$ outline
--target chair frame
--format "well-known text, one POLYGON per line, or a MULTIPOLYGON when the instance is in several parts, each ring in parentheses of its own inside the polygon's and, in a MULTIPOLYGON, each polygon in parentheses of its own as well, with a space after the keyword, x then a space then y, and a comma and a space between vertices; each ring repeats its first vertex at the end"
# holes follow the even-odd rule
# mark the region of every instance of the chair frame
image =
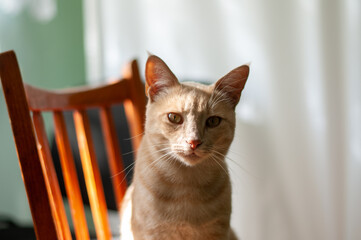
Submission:
POLYGON ((64 208, 63 202, 52 159, 41 112, 48 111, 53 112, 55 134, 68 198, 73 222, 77 239, 89 239, 89 235, 77 177, 62 111, 67 110, 75 111, 73 115, 83 170, 95 227, 98 239, 110 239, 110 229, 107 217, 107 211, 102 184, 92 141, 89 122, 86 112, 87 108, 99 108, 102 126, 111 174, 117 176, 112 179, 116 201, 120 204, 125 192, 126 188, 123 171, 121 152, 115 132, 115 126, 111 116, 110 105, 123 103, 132 139, 133 149, 137 150, 144 130, 144 123, 146 99, 144 92, 144 86, 140 79, 137 62, 133 61, 124 69, 124 78, 107 85, 93 88, 89 87, 74 88, 54 91, 43 90, 23 83, 18 63, 14 51, 9 51, 0 54, 0 75, 13 133, 21 171, 33 219, 35 232, 38 239, 72 239, 64 208))

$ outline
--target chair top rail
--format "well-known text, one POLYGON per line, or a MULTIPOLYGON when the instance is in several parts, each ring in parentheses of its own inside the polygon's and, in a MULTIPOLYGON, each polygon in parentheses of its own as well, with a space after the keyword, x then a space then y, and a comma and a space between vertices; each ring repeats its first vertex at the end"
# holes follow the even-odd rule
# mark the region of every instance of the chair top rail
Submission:
POLYGON ((105 85, 94 87, 77 87, 59 90, 47 90, 35 87, 31 85, 24 83, 25 90, 27 97, 30 110, 35 111, 54 111, 71 110, 105 106, 109 106, 114 104, 121 103, 130 98, 129 91, 123 91, 128 87, 130 79, 121 79, 105 85))

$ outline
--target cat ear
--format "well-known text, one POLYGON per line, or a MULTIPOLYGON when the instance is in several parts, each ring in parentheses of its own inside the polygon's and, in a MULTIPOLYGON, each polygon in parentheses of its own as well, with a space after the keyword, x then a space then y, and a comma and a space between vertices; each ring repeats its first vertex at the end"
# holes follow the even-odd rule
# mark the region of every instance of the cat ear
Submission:
POLYGON ((249 73, 249 66, 247 65, 243 65, 241 66, 236 68, 220 79, 215 83, 215 86, 214 91, 219 91, 223 93, 230 99, 231 103, 235 106, 238 104, 241 94, 247 80, 249 73))
POLYGON ((145 75, 146 79, 146 93, 150 100, 154 101, 155 96, 162 92, 166 91, 167 88, 179 85, 179 83, 176 77, 162 59, 154 55, 148 57, 146 65, 145 75))

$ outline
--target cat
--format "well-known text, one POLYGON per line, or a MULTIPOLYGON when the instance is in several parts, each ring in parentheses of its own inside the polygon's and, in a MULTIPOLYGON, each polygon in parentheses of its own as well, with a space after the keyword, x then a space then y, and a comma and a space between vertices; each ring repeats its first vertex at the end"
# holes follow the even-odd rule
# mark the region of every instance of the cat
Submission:
POLYGON ((158 56, 150 55, 146 63, 146 92, 148 99, 146 114, 145 131, 136 157, 133 181, 126 193, 121 210, 121 240, 178 240, 182 239, 191 240, 236 240, 237 238, 230 227, 231 203, 231 186, 225 156, 234 137, 235 125, 235 108, 239 100, 249 74, 249 66, 245 65, 236 68, 212 85, 205 85, 197 83, 180 83, 165 63, 158 56))

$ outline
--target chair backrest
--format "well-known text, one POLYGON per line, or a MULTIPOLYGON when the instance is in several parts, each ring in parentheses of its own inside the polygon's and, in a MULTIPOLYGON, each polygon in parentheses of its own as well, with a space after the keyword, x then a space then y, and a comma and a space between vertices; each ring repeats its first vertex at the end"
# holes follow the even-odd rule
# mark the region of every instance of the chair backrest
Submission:
POLYGON ((124 177, 121 152, 115 132, 114 120, 111 115, 110 106, 114 104, 123 104, 132 138, 133 150, 137 149, 144 131, 143 127, 146 100, 136 61, 132 61, 125 70, 123 78, 110 84, 94 88, 86 87, 55 91, 47 91, 23 83, 14 51, 0 53, 0 76, 14 137, 21 170, 34 223, 35 232, 38 239, 71 239, 71 234, 58 182, 47 139, 42 112, 49 111, 53 114, 55 137, 59 155, 76 238, 83 240, 89 239, 89 233, 85 217, 84 208, 79 186, 77 174, 65 125, 63 111, 73 111, 73 115, 81 161, 93 219, 96 232, 97 239, 111 239, 110 228, 107 216, 107 209, 100 174, 91 136, 89 120, 85 111, 89 108, 99 108, 101 123, 111 172, 116 202, 120 204, 127 186, 124 177))

